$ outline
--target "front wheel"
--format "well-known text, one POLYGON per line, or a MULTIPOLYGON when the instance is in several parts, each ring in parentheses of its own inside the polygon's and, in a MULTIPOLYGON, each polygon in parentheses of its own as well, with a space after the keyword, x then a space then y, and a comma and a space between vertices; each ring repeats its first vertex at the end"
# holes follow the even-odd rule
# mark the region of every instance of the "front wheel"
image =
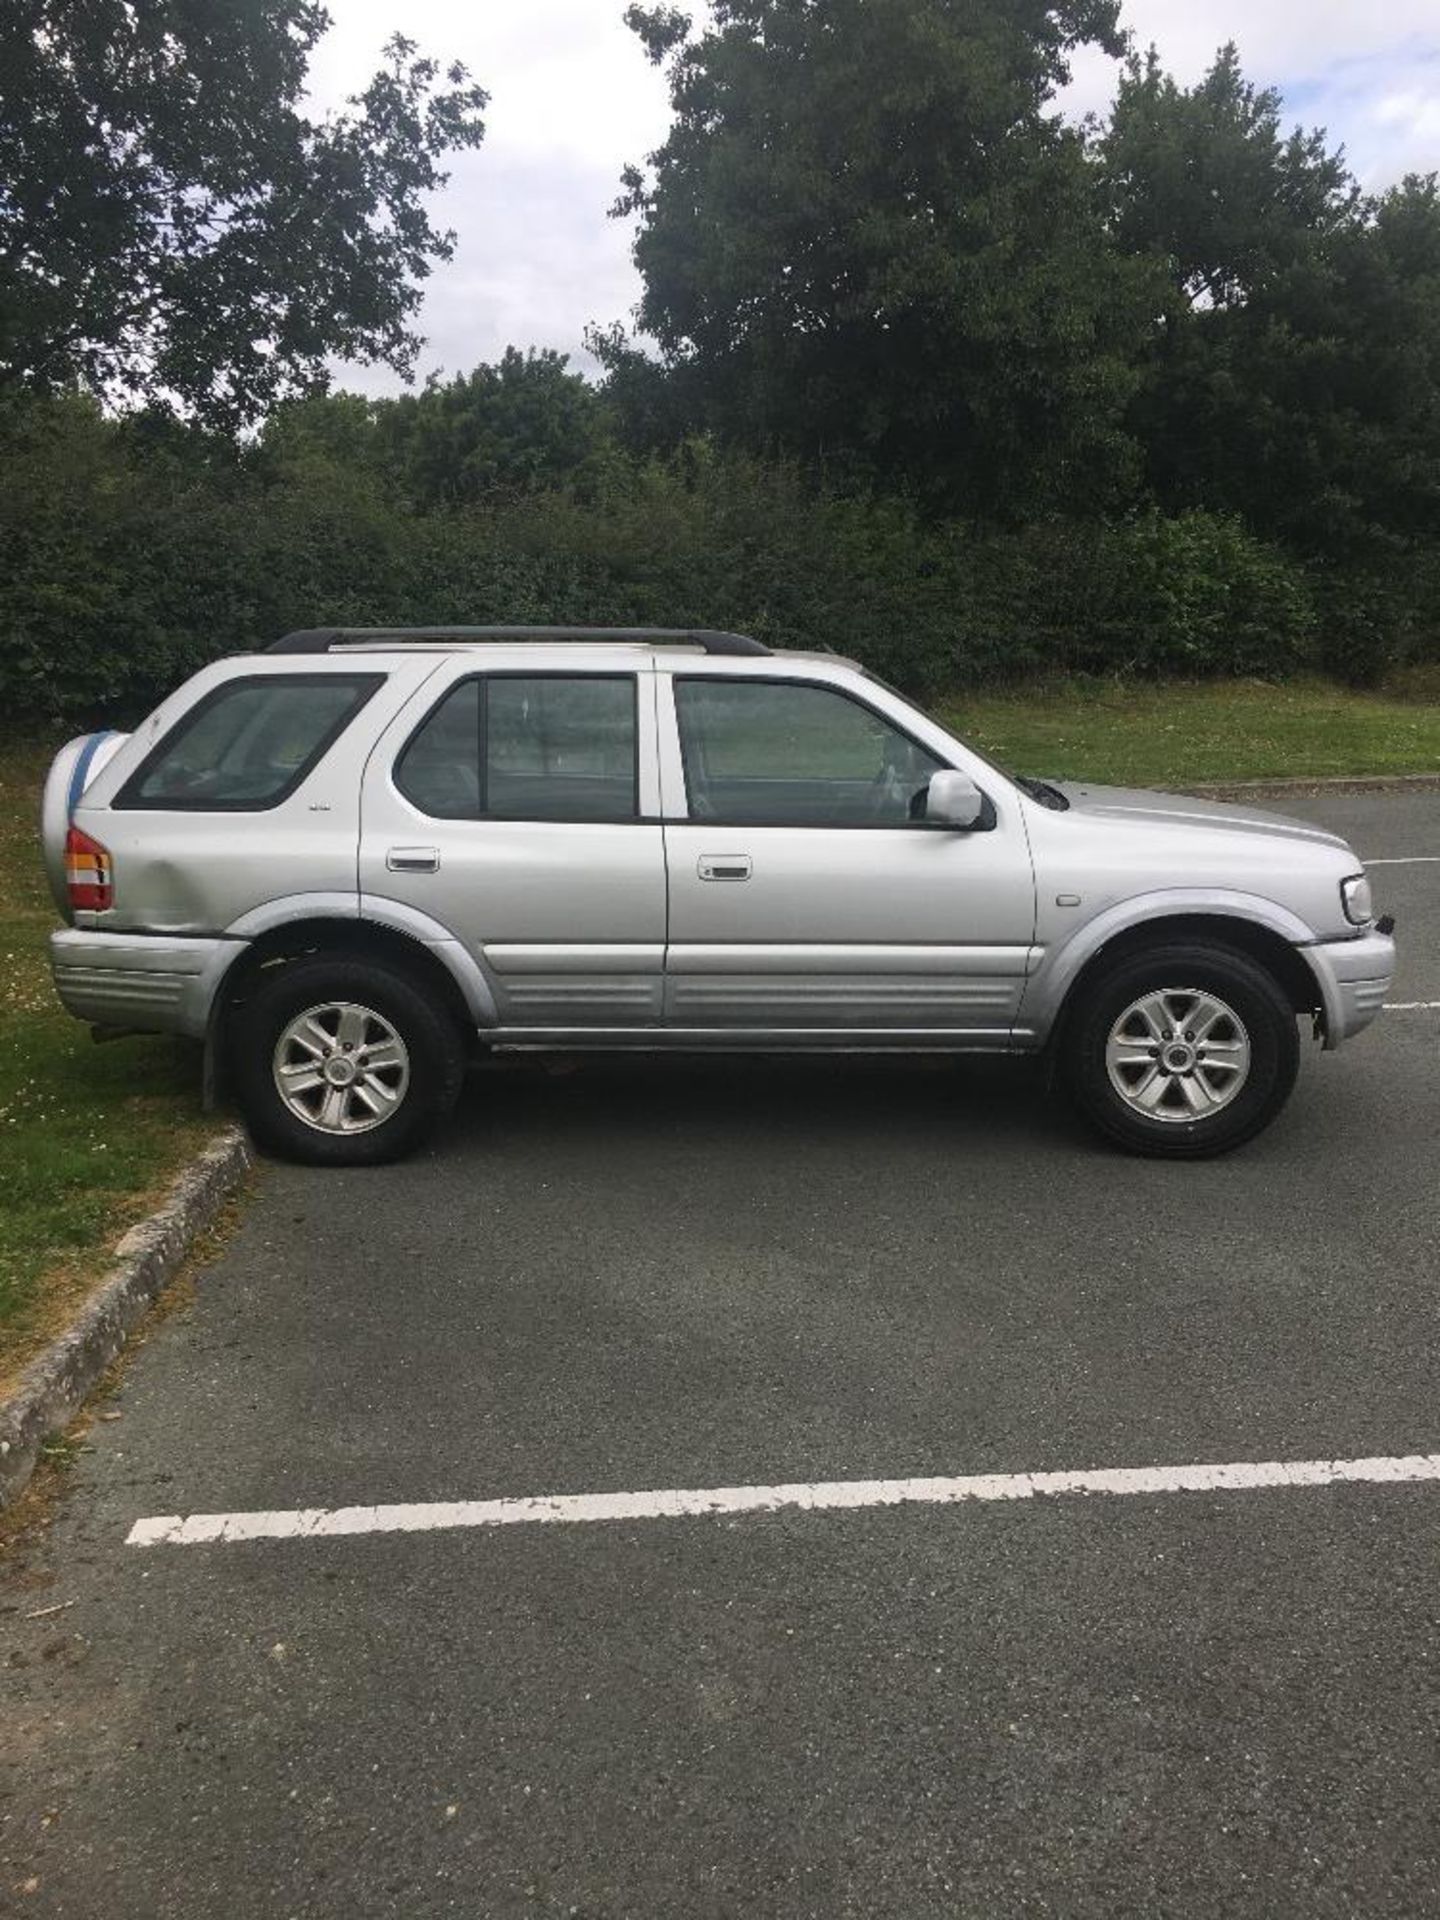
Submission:
POLYGON ((318 957, 283 966, 266 976, 237 1014, 230 1039, 233 1081, 241 1109, 258 1143, 283 1157, 319 1165, 369 1165, 395 1160, 414 1148, 457 1097, 463 1069, 462 1047, 452 1021, 409 976, 378 963, 318 957))
POLYGON ((1122 959, 1082 989, 1061 1040, 1063 1074, 1078 1109, 1101 1133, 1131 1151, 1156 1157, 1199 1158, 1226 1152, 1253 1138, 1275 1118, 1289 1097, 1298 1071, 1299 1041, 1295 1011, 1271 974, 1247 956, 1217 945, 1154 948, 1122 959))

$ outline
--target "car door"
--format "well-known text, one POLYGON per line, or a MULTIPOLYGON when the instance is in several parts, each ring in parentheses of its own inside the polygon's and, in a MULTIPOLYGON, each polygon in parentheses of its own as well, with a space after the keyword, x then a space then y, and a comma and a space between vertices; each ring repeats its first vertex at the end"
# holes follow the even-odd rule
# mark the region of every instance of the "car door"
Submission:
POLYGON ((995 776, 979 830, 947 830, 916 817, 930 774, 951 762, 857 693, 814 677, 679 669, 658 674, 670 908, 665 1020, 676 1029, 803 1030, 896 1038, 905 1031, 1003 1045, 1019 1007, 1031 954, 1035 911, 1032 868, 1023 816, 1012 792, 995 776))
POLYGON ((666 886, 655 767, 653 674, 631 662, 614 667, 459 666, 434 683, 379 743, 367 770, 362 809, 360 876, 362 913, 394 902, 427 915, 468 948, 488 976, 502 1027, 546 1032, 653 1024, 661 1020, 666 886))

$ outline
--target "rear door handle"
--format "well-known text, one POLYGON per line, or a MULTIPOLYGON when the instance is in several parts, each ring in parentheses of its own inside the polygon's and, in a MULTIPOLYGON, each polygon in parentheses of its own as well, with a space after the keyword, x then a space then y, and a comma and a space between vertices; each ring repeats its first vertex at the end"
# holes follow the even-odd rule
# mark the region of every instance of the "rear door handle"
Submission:
POLYGON ((752 862, 749 856, 739 854, 714 856, 701 855, 698 860, 697 870, 700 878, 707 881, 743 881, 751 878, 752 862))
POLYGON ((439 849, 431 847, 400 846, 389 848, 386 857, 386 865, 390 871, 404 873, 432 873, 438 871, 440 864, 439 849))

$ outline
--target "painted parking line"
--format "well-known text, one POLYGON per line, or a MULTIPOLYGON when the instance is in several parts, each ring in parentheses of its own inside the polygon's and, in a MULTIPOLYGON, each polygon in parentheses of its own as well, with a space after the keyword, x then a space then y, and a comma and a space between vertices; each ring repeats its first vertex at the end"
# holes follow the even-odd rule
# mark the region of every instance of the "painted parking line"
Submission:
POLYGON ((1431 1011, 1440 1010, 1440 1001, 1416 1001, 1401 1003, 1383 1003, 1383 1010, 1392 1012, 1401 1011, 1431 1011))
POLYGON ((1440 1481, 1440 1453, 1327 1460, 1249 1462, 946 1477, 796 1483, 688 1490, 674 1489, 411 1504, 158 1516, 135 1521, 126 1544, 143 1547, 203 1545, 269 1539, 318 1539, 369 1534, 725 1516, 786 1510, 827 1511, 1095 1495, 1117 1496, 1312 1488, 1351 1483, 1393 1484, 1440 1481))
POLYGON ((1410 864, 1440 864, 1440 855, 1430 855, 1428 856, 1406 856, 1372 857, 1364 858, 1362 864, 1366 866, 1410 864))

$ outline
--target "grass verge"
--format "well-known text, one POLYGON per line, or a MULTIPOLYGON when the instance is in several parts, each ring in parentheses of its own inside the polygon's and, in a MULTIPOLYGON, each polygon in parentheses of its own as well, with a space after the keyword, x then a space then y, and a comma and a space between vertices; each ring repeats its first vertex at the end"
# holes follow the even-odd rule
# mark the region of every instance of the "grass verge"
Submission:
POLYGON ((1360 693, 1317 680, 1273 685, 1256 682, 1142 685, 1076 681, 1041 688, 958 697, 941 705, 937 717, 1003 764, 1028 774, 1167 787, 1268 778, 1440 773, 1440 672, 1414 672, 1379 693, 1360 693))
POLYGON ((160 1037, 136 1037, 97 1047, 85 1027, 60 1009, 50 984, 44 941, 57 920, 41 866, 36 817, 49 746, 13 743, 0 757, 0 1223, 0 1389, 58 1331, 103 1268, 105 1255, 125 1229, 152 1208, 177 1170, 213 1130, 201 1112, 198 1062, 194 1049, 160 1037))

